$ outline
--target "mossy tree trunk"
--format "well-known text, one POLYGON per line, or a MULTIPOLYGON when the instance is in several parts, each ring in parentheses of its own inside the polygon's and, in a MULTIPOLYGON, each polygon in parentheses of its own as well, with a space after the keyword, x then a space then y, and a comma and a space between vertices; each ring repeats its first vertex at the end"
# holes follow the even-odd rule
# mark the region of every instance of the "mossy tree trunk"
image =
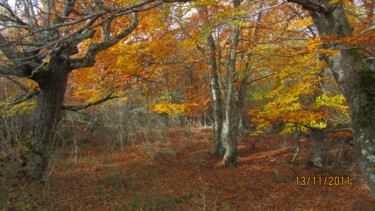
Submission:
POLYGON ((338 42, 331 42, 323 36, 330 36, 343 37, 351 35, 354 28, 349 22, 345 14, 344 8, 342 3, 329 3, 331 0, 325 0, 321 1, 315 0, 288 0, 299 4, 309 11, 319 33, 325 43, 323 47, 338 50, 338 55, 331 57, 325 57, 333 72, 336 81, 349 106, 352 120, 352 126, 356 153, 359 166, 366 181, 372 193, 373 198, 375 199, 375 72, 371 69, 369 64, 365 62, 366 56, 362 54, 356 49, 351 49, 343 44, 338 42))

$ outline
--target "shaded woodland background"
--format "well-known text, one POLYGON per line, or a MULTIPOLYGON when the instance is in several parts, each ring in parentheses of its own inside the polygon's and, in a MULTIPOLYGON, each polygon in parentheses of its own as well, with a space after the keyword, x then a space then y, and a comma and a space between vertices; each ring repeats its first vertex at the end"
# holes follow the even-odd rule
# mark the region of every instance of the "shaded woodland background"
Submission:
POLYGON ((371 210, 375 205, 370 191, 374 192, 374 112, 374 1, 208 1, 30 1, 20 0, 12 2, 1 0, 0 5, 0 66, 0 207, 5 210, 292 210, 371 210), (350 177, 350 184, 326 185, 297 185, 297 177, 350 177))

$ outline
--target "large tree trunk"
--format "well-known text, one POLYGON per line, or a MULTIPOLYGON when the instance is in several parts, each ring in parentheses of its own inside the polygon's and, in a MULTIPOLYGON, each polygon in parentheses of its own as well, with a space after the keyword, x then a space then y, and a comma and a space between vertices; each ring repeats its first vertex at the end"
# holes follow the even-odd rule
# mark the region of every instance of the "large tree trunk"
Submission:
MULTIPOLYGON (((210 85, 212 105, 213 132, 212 153, 216 155, 222 154, 224 150, 221 142, 221 134, 223 121, 222 110, 222 103, 220 91, 219 80, 219 69, 217 63, 217 56, 215 41, 213 36, 213 32, 208 33, 206 40, 208 53, 206 53, 202 48, 201 50, 204 54, 208 56, 209 60, 208 60, 210 76, 210 85)), ((207 25, 210 25, 209 17, 209 13, 207 7, 202 5, 197 7, 198 11, 203 18, 203 22, 207 25)))
MULTIPOLYGON (((357 159, 362 172, 372 192, 373 198, 375 198, 375 75, 369 68, 361 54, 356 50, 340 50, 339 54, 331 58, 326 58, 334 73, 335 78, 339 86, 349 105, 351 114, 357 159)), ((350 34, 352 28, 344 14, 343 8, 339 6, 329 15, 312 12, 311 14, 318 28, 322 35, 328 35, 333 34, 339 36, 344 36, 350 34)), ((328 45, 328 47, 333 48, 337 46, 328 45)))
MULTIPOLYGON (((237 140, 240 135, 241 122, 243 115, 243 110, 246 97, 248 81, 248 75, 241 80, 240 85, 236 94, 235 107, 232 109, 234 110, 232 118, 233 118, 233 127, 232 138, 237 140)), ((237 146, 237 141, 236 144, 237 146)))
MULTIPOLYGON (((237 146, 237 137, 235 137, 234 130, 236 125, 234 115, 235 109, 234 92, 235 87, 234 84, 234 78, 236 67, 236 62, 237 50, 239 39, 239 35, 241 30, 241 26, 235 24, 231 26, 231 37, 230 35, 231 48, 229 54, 226 77, 226 85, 224 103, 224 113, 225 117, 223 123, 221 137, 221 142, 225 148, 225 152, 223 160, 224 166, 236 166, 237 146)), ((241 1, 237 0, 233 0, 234 7, 237 8, 240 6, 241 1)))
POLYGON ((375 74, 371 72, 360 54, 355 50, 341 50, 338 56, 328 59, 327 59, 335 74, 335 78, 339 86, 349 105, 352 122, 355 149, 358 163, 372 193, 374 200, 375 198, 375 74))
MULTIPOLYGON (((336 81, 347 101, 349 105, 352 121, 353 133, 357 158, 359 166, 372 193, 373 198, 375 199, 375 73, 371 71, 369 65, 364 61, 364 56, 354 49, 342 49, 345 47, 342 44, 333 42, 326 42, 324 47, 334 49, 340 49, 337 55, 326 59, 332 70, 336 81)), ((329 0, 321 1, 312 0, 308 1, 294 0, 289 0, 303 5, 305 9, 308 9, 321 36, 334 35, 338 37, 342 37, 350 35, 353 31, 353 27, 349 22, 345 15, 342 3, 328 4, 329 0)))
POLYGON ((210 64, 211 68, 210 75, 210 83, 212 103, 212 107, 213 129, 213 135, 214 137, 212 147, 212 153, 218 155, 223 151, 223 147, 220 141, 220 139, 222 128, 222 107, 221 102, 219 82, 218 71, 216 60, 216 50, 213 35, 210 33, 207 38, 208 52, 210 59, 210 64))
MULTIPOLYGON (((242 80, 236 97, 230 101, 230 106, 225 105, 226 115, 226 119, 225 117, 226 124, 223 124, 222 135, 223 137, 222 142, 225 148, 225 152, 223 160, 224 166, 237 166, 238 146, 238 142, 241 118, 243 113, 243 107, 247 91, 247 76, 242 80)), ((229 99, 228 102, 229 104, 229 99)))
POLYGON ((63 104, 69 72, 70 72, 69 66, 67 62, 56 58, 52 58, 47 72, 41 74, 37 80, 40 87, 40 93, 38 97, 38 101, 36 114, 31 134, 31 144, 33 152, 36 156, 40 156, 40 162, 29 172, 30 176, 36 179, 43 178, 48 166, 48 162, 52 152, 52 146, 54 141, 57 125, 61 118, 61 109, 63 104))

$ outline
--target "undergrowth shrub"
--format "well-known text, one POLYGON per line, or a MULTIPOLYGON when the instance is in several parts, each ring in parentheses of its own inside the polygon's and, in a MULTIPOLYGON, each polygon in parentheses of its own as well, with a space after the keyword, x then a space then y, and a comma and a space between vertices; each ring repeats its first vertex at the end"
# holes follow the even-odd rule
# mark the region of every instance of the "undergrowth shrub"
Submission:
POLYGON ((189 143, 193 142, 196 131, 193 129, 196 123, 181 115, 176 115, 172 117, 167 114, 152 113, 145 103, 138 103, 128 100, 126 101, 111 101, 104 104, 99 107, 92 108, 77 112, 66 112, 64 118, 60 124, 58 137, 60 137, 61 141, 60 145, 74 145, 74 155, 77 156, 81 144, 95 140, 99 141, 101 148, 104 152, 108 151, 125 150, 126 146, 141 143, 148 158, 155 160, 174 162, 179 151, 171 148, 172 140, 185 140, 184 144, 188 145, 189 143))
POLYGON ((119 101, 117 102, 112 102, 98 109, 97 114, 97 121, 100 121, 100 127, 94 131, 94 136, 101 139, 105 140, 110 150, 119 149, 117 148, 123 149, 127 144, 144 143, 149 143, 149 149, 155 149, 154 144, 167 144, 170 142, 170 138, 167 133, 167 129, 174 126, 175 123, 162 115, 150 112, 147 107, 129 103, 126 101, 119 101))
POLYGON ((0 210, 40 210, 40 208, 43 204, 43 194, 41 190, 43 186, 39 183, 31 182, 25 179, 8 179, 10 178, 5 179, 0 177, 0 210))
POLYGON ((178 151, 174 149, 162 149, 160 150, 154 151, 152 154, 152 158, 153 160, 157 160, 168 163, 174 163, 176 160, 176 156, 177 158, 178 151))
POLYGON ((28 136, 31 129, 34 116, 35 106, 35 102, 33 101, 29 102, 25 102, 14 106, 10 105, 6 100, 4 101, 0 101, 0 151, 6 151, 10 150, 13 146, 21 144, 26 140, 28 140, 28 136))
POLYGON ((30 149, 23 145, 20 144, 16 146, 13 146, 9 151, 0 153, 0 177, 5 178, 12 178, 22 176, 29 176, 27 172, 31 172, 40 161, 40 157, 33 154, 30 150, 30 149))

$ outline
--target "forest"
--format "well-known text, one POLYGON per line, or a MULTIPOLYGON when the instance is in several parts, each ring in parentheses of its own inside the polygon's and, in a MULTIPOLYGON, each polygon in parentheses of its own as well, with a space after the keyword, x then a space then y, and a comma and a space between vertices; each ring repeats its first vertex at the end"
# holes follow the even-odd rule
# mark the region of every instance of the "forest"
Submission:
POLYGON ((0 209, 7 210, 370 210, 375 209, 375 0, 107 0, 0 0, 0 209))

